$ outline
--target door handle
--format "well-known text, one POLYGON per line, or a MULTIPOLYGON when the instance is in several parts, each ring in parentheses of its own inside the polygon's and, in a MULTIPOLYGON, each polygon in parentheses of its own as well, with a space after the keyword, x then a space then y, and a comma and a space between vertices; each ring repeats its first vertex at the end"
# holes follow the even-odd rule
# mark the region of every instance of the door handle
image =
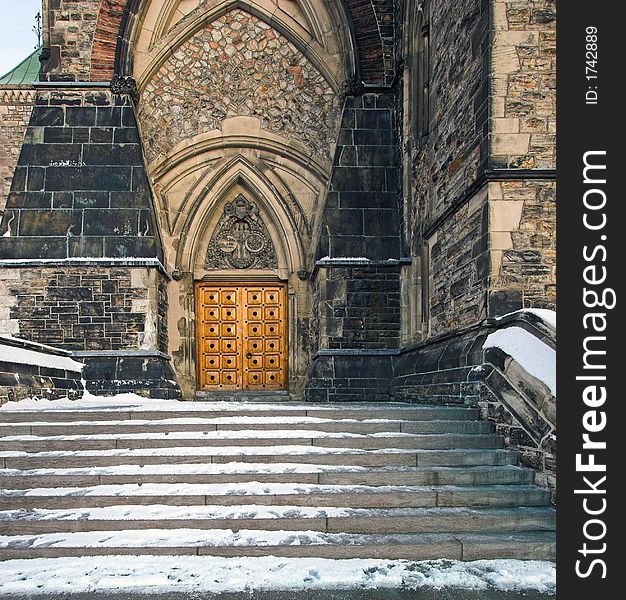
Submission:
POLYGON ((248 359, 251 359, 252 357, 253 356, 251 352, 248 352, 246 355, 247 360, 248 359))

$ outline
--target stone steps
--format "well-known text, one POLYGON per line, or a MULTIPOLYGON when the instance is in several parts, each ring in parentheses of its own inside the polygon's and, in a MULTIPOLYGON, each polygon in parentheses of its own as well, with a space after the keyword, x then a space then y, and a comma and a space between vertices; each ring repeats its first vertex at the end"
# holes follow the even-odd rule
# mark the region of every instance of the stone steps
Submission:
POLYGON ((39 536, 14 536, 3 539, 5 546, 0 545, 4 560, 21 559, 108 555, 192 555, 244 557, 251 556, 307 557, 326 558, 372 558, 426 560, 434 557, 455 560, 472 560, 502 558, 529 559, 544 559, 555 555, 555 541, 552 532, 511 532, 488 534, 376 534, 322 533, 306 531, 244 531, 216 536, 216 530, 173 530, 153 529, 142 531, 143 539, 137 539, 137 530, 131 530, 57 534, 43 534, 39 536))
POLYGON ((549 493, 534 486, 517 485, 479 486, 376 486, 297 484, 272 483, 264 484, 237 483, 233 484, 131 484, 68 488, 39 488, 20 490, 5 490, 0 499, 0 510, 15 509, 93 507, 136 504, 151 505, 233 505, 245 502, 256 505, 295 506, 349 506, 355 508, 396 508, 450 506, 501 506, 505 507, 545 505, 549 500, 549 493))
POLYGON ((168 461, 186 464, 196 464, 201 463, 222 464, 233 462, 315 464, 373 467, 390 466, 443 466, 454 467, 488 465, 496 466, 517 464, 517 456, 511 451, 499 449, 406 450, 366 450, 319 448, 307 446, 281 446, 272 448, 273 454, 268 454, 268 447, 224 447, 217 449, 196 447, 186 448, 155 449, 88 451, 78 453, 66 452, 41 452, 31 453, 6 451, 0 453, 0 469, 27 469, 64 468, 90 466, 139 465, 158 465, 168 461))
MULTIPOLYGON (((21 424, 10 424, 0 423, 0 436, 51 436, 64 435, 70 426, 74 435, 89 435, 118 434, 122 425, 125 432, 137 434, 150 433, 230 431, 247 430, 267 430, 276 429, 276 424, 282 424, 280 418, 275 418, 275 422, 242 422, 236 419, 163 419, 156 421, 106 421, 93 423, 84 421, 57 423, 37 422, 21 424), (180 422, 193 420, 197 422, 180 422)), ((370 434, 388 432, 419 434, 473 434, 477 433, 486 434, 492 433, 493 425, 485 421, 449 420, 415 421, 399 420, 360 421, 343 419, 317 419, 303 416, 289 423, 296 429, 305 426, 308 430, 332 433, 337 432, 361 434, 370 434)))
POLYGON ((201 505, 184 507, 162 505, 144 506, 128 505, 100 508, 16 510, 0 512, 0 525, 4 535, 33 535, 42 533, 150 529, 157 525, 161 529, 211 529, 293 531, 302 530, 330 533, 448 533, 453 532, 542 531, 555 529, 555 512, 547 507, 504 508, 441 508, 361 509, 338 507, 308 508, 293 506, 234 505, 230 507, 201 505))
POLYGON ((362 468, 358 470, 324 471, 324 465, 312 465, 308 471, 302 468, 290 473, 288 465, 276 472, 262 472, 264 465, 258 465, 259 472, 244 470, 222 473, 212 465, 199 464, 194 472, 180 472, 190 465, 172 465, 168 473, 161 470, 149 473, 149 468, 137 466, 134 470, 127 464, 125 474, 115 473, 114 469, 101 468, 102 473, 98 473, 97 468, 87 469, 60 469, 50 469, 45 474, 31 471, 0 472, 0 489, 20 489, 32 487, 69 487, 140 483, 180 483, 193 484, 251 482, 274 483, 336 484, 381 486, 388 485, 472 485, 533 484, 534 475, 531 470, 514 466, 492 467, 470 467, 463 470, 437 467, 413 467, 362 468), (90 475, 85 473, 89 471, 96 471, 90 475))
POLYGON ((235 402, 195 403, 130 401, 128 405, 90 406, 76 402, 76 409, 18 410, 16 406, 0 411, 0 551, 2 559, 115 554, 250 556, 307 556, 341 558, 552 558, 554 554, 554 512, 549 506, 549 492, 533 486, 534 472, 517 466, 517 454, 504 449, 502 437, 494 434, 491 424, 479 421, 477 409, 399 404, 309 405, 235 402))
MULTIPOLYGON (((271 405, 234 405, 230 407, 219 402, 212 406, 198 407, 198 403, 190 403, 183 409, 170 408, 159 410, 134 409, 129 411, 122 407, 67 410, 69 409, 52 409, 45 412, 46 422, 51 420, 57 423, 83 421, 147 421, 180 418, 189 419, 250 418, 309 417, 313 418, 373 420, 377 419, 423 421, 436 420, 475 420, 479 418, 479 412, 476 408, 456 407, 420 406, 407 404, 399 405, 388 405, 382 409, 380 404, 352 404, 347 408, 345 404, 317 406, 284 404, 279 407, 271 405)), ((3 410, 2 423, 21 423, 40 420, 42 415, 41 411, 29 410, 3 410)))
POLYGON ((369 450, 389 448, 434 449, 446 449, 455 447, 472 448, 501 448, 503 444, 502 437, 492 434, 457 434, 453 433, 441 434, 350 434, 314 432, 320 434, 314 437, 306 437, 307 431, 245 431, 225 432, 196 433, 180 432, 145 434, 104 434, 108 437, 81 435, 41 437, 37 436, 11 436, 0 439, 0 450, 34 452, 129 449, 165 448, 178 447, 219 447, 228 444, 239 446, 278 446, 283 444, 329 448, 344 448, 369 450))

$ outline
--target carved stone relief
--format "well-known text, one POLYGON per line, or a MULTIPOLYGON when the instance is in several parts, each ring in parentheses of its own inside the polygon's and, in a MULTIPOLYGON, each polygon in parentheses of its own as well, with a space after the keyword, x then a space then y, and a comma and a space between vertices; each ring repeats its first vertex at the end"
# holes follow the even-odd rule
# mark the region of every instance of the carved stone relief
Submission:
POLYGON ((252 201, 246 199, 243 195, 239 195, 231 202, 225 204, 222 215, 215 228, 208 247, 205 265, 206 269, 265 269, 278 267, 274 245, 259 212, 258 206, 252 201))

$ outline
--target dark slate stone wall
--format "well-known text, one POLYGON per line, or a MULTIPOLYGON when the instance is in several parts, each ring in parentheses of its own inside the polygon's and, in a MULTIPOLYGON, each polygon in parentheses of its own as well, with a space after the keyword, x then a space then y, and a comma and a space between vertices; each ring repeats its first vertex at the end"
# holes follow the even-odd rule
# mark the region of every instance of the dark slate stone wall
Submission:
POLYGON ((77 352, 76 359, 85 362, 84 377, 88 391, 98 395, 114 395, 122 393, 134 393, 141 396, 157 399, 180 399, 182 393, 175 380, 175 376, 168 356, 158 352, 129 353, 120 352, 100 355, 95 354, 85 355, 77 352))
POLYGON ((347 353, 321 351, 313 360, 309 382, 305 391, 305 400, 311 402, 385 402, 389 400, 389 388, 392 375, 392 356, 388 354, 378 354, 366 351, 347 353))
MULTIPOLYGON (((489 151, 490 2, 483 0, 446 0, 424 2, 419 34, 423 26, 429 33, 428 98, 409 97, 398 110, 407 109, 403 116, 405 127, 398 127, 403 155, 405 181, 403 213, 407 247, 414 257, 430 255, 428 269, 432 275, 428 286, 422 288, 428 297, 421 318, 424 325, 406 334, 417 340, 425 336, 435 336, 476 323, 487 316, 486 302, 488 286, 489 249, 487 243, 488 221, 482 205, 487 201, 485 174, 488 167, 489 151)), ((405 89, 410 94, 423 82, 417 80, 423 58, 406 56, 405 89)))
POLYGON ((400 257, 399 212, 399 171, 396 153, 396 138, 394 128, 394 98, 392 94, 366 94, 362 96, 351 96, 346 99, 322 225, 322 233, 318 246, 317 258, 362 257, 381 260, 400 257))
POLYGON ((325 349, 362 349, 377 350, 399 348, 400 311, 399 266, 365 266, 345 267, 325 267, 317 279, 317 293, 326 300, 319 308, 320 346, 325 349))
POLYGON ((13 278, 5 278, 6 297, 15 299, 9 307, 9 319, 17 324, 17 336, 39 343, 50 344, 74 351, 136 349, 140 348, 145 328, 147 310, 143 308, 134 310, 133 301, 147 301, 150 291, 147 287, 137 287, 132 284, 132 270, 127 267, 108 268, 88 265, 83 267, 11 268, 13 278))
POLYGON ((159 258, 161 253, 132 103, 127 96, 113 96, 109 91, 39 91, 32 113, 0 228, 0 259, 68 259, 80 257, 159 258))
POLYGON ((346 98, 341 127, 322 224, 313 279, 315 315, 313 321, 316 346, 321 352, 314 355, 305 394, 308 401, 383 401, 388 398, 391 362, 386 352, 398 348, 400 333, 400 271, 401 257, 399 195, 399 172, 396 154, 393 94, 372 93, 346 98))

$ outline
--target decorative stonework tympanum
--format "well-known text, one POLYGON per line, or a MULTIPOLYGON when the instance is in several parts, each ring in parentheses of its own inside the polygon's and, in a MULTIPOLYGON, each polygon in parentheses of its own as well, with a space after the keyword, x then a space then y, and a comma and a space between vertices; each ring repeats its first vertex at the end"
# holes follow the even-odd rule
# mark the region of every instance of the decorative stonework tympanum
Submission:
POLYGON ((234 201, 225 204, 222 215, 216 227, 209 244, 205 265, 207 269, 265 269, 278 267, 274 246, 266 227, 259 213, 258 206, 252 201, 247 200, 243 195, 239 195, 234 201))
POLYGON ((196 135, 218 130, 225 119, 240 116, 258 117, 263 129, 300 144, 313 156, 328 160, 339 120, 339 104, 335 93, 324 77, 308 58, 286 37, 257 17, 237 9, 228 12, 203 28, 188 39, 167 58, 143 90, 139 113, 144 139, 144 148, 149 162, 167 155, 175 145, 196 135))

